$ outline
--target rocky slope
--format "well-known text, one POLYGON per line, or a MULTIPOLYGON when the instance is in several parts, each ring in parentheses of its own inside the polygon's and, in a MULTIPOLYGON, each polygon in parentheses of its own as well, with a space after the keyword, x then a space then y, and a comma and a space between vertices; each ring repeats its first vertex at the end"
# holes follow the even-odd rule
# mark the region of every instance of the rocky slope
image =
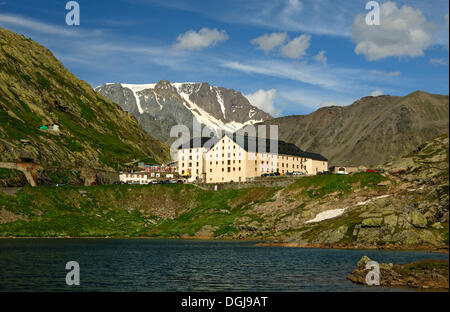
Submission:
POLYGON ((173 83, 163 80, 155 84, 137 85, 110 83, 99 86, 94 90, 120 105, 124 110, 133 114, 147 131, 156 137, 166 142, 171 142, 170 133, 171 127, 178 124, 187 126, 192 130, 193 117, 203 124, 212 129, 220 129, 234 132, 247 124, 259 122, 269 119, 270 115, 251 105, 247 99, 240 92, 220 87, 212 86, 207 83, 173 83))
POLYGON ((46 168, 56 168, 60 170, 78 168, 116 169, 134 160, 163 161, 169 157, 167 146, 152 137, 143 129, 132 115, 124 111, 116 104, 98 94, 85 82, 78 79, 65 68, 53 55, 50 51, 33 41, 0 27, 0 162, 14 162, 25 159, 39 164, 46 168), (58 122, 60 131, 39 130, 43 124, 51 125, 58 122))
POLYGON ((386 164, 389 172, 382 174, 361 173, 343 177, 335 175, 306 178, 295 183, 277 195, 274 202, 256 206, 247 213, 256 213, 265 221, 252 225, 257 230, 268 229, 270 233, 278 233, 278 241, 290 246, 309 246, 355 248, 386 248, 439 249, 448 250, 449 190, 448 159, 449 138, 445 135, 432 140, 421 146, 414 152, 392 163, 386 164))
POLYGON ((448 132, 449 126, 449 96, 439 95, 418 91, 403 97, 389 96, 365 97, 348 106, 341 107, 335 106, 322 108, 308 115, 290 116, 269 120, 263 124, 278 124, 280 139, 296 144, 303 149, 322 154, 330 160, 330 165, 348 166, 353 165, 378 165, 407 153, 420 144, 437 136, 448 132))

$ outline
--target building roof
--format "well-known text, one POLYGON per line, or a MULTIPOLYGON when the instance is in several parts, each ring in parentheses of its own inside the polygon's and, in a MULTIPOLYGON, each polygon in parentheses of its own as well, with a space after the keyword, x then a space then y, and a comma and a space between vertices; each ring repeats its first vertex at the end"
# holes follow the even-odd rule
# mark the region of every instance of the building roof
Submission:
MULTIPOLYGON (((328 161, 328 159, 321 155, 316 153, 307 152, 302 150, 294 144, 285 142, 281 140, 266 139, 248 136, 242 136, 226 134, 229 137, 236 143, 248 152, 251 148, 255 147, 255 152, 261 153, 262 152, 271 153, 271 146, 277 146, 277 153, 282 155, 295 156, 317 160, 322 161, 328 161), (262 147, 258 144, 258 139, 267 141, 266 142, 264 150, 260 150, 262 147)), ((200 138, 194 138, 184 144, 180 145, 177 149, 188 148, 192 148, 205 147, 206 143, 211 140, 208 144, 209 149, 216 144, 220 140, 216 137, 202 137, 200 138)))
POLYGON ((239 140, 235 134, 232 138, 236 143, 243 148, 248 152, 250 147, 255 147, 258 153, 262 152, 271 153, 271 146, 275 146, 278 145, 277 149, 277 153, 282 155, 295 156, 317 160, 324 161, 328 161, 328 159, 321 155, 316 153, 307 152, 302 150, 293 143, 289 143, 279 140, 265 139, 265 144, 265 149, 260 151, 260 148, 264 148, 259 146, 259 141, 264 139, 255 137, 244 136, 240 136, 239 140))
POLYGON ((189 148, 194 148, 205 147, 206 143, 210 141, 210 143, 208 143, 208 147, 211 147, 216 144, 219 140, 217 137, 196 137, 187 142, 185 142, 179 145, 178 148, 178 149, 189 148))

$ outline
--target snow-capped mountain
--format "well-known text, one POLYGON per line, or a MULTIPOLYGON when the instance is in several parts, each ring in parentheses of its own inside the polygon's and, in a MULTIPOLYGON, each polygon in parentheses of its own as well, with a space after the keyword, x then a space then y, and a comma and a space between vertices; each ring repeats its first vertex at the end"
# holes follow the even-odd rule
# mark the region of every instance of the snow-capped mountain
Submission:
POLYGON ((144 84, 140 85, 119 83, 107 83, 95 88, 96 91, 119 105, 125 110, 134 115, 146 130, 154 136, 166 142, 170 141, 170 129, 173 125, 180 124, 185 125, 192 129, 193 117, 206 126, 212 129, 220 129, 230 131, 235 131, 247 125, 264 121, 271 118, 269 114, 251 105, 247 98, 239 92, 221 87, 212 86, 207 83, 173 83, 163 80, 155 84, 144 84))

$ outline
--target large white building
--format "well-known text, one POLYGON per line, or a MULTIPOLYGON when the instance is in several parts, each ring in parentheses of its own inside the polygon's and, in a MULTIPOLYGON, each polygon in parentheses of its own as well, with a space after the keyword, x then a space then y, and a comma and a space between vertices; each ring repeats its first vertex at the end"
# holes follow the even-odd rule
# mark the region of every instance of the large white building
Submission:
POLYGON ((259 146, 261 142, 256 138, 231 135, 224 135, 221 139, 215 138, 195 138, 178 148, 178 171, 180 175, 187 177, 189 181, 202 181, 207 183, 234 182, 251 181, 265 173, 276 173, 285 174, 291 172, 300 172, 311 175, 328 170, 328 160, 322 155, 303 151, 293 144, 274 140, 264 139, 265 145, 259 146))

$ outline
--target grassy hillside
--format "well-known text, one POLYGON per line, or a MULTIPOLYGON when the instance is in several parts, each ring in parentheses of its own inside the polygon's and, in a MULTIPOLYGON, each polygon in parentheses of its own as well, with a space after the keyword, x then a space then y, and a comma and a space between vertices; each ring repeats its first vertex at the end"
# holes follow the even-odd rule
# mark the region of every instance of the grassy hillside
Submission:
POLYGON ((53 55, 50 51, 33 41, 0 27, 0 161, 16 161, 20 158, 30 158, 46 167, 71 168, 76 167, 105 168, 117 168, 135 159, 160 162, 167 159, 169 155, 167 146, 148 135, 131 115, 121 110, 119 106, 98 94, 85 82, 78 79, 66 69, 53 55), (57 122, 60 126, 61 133, 57 135, 51 132, 38 130, 43 123, 52 124, 57 122))
POLYGON ((418 91, 403 97, 391 96, 365 97, 348 106, 335 106, 322 108, 308 115, 290 116, 278 118, 263 123, 267 125, 278 125, 280 138, 288 142, 293 142, 303 149, 321 154, 330 159, 330 165, 378 165, 406 154, 420 144, 437 136, 448 133, 449 125, 449 97, 445 95, 430 94, 422 91, 418 91))

